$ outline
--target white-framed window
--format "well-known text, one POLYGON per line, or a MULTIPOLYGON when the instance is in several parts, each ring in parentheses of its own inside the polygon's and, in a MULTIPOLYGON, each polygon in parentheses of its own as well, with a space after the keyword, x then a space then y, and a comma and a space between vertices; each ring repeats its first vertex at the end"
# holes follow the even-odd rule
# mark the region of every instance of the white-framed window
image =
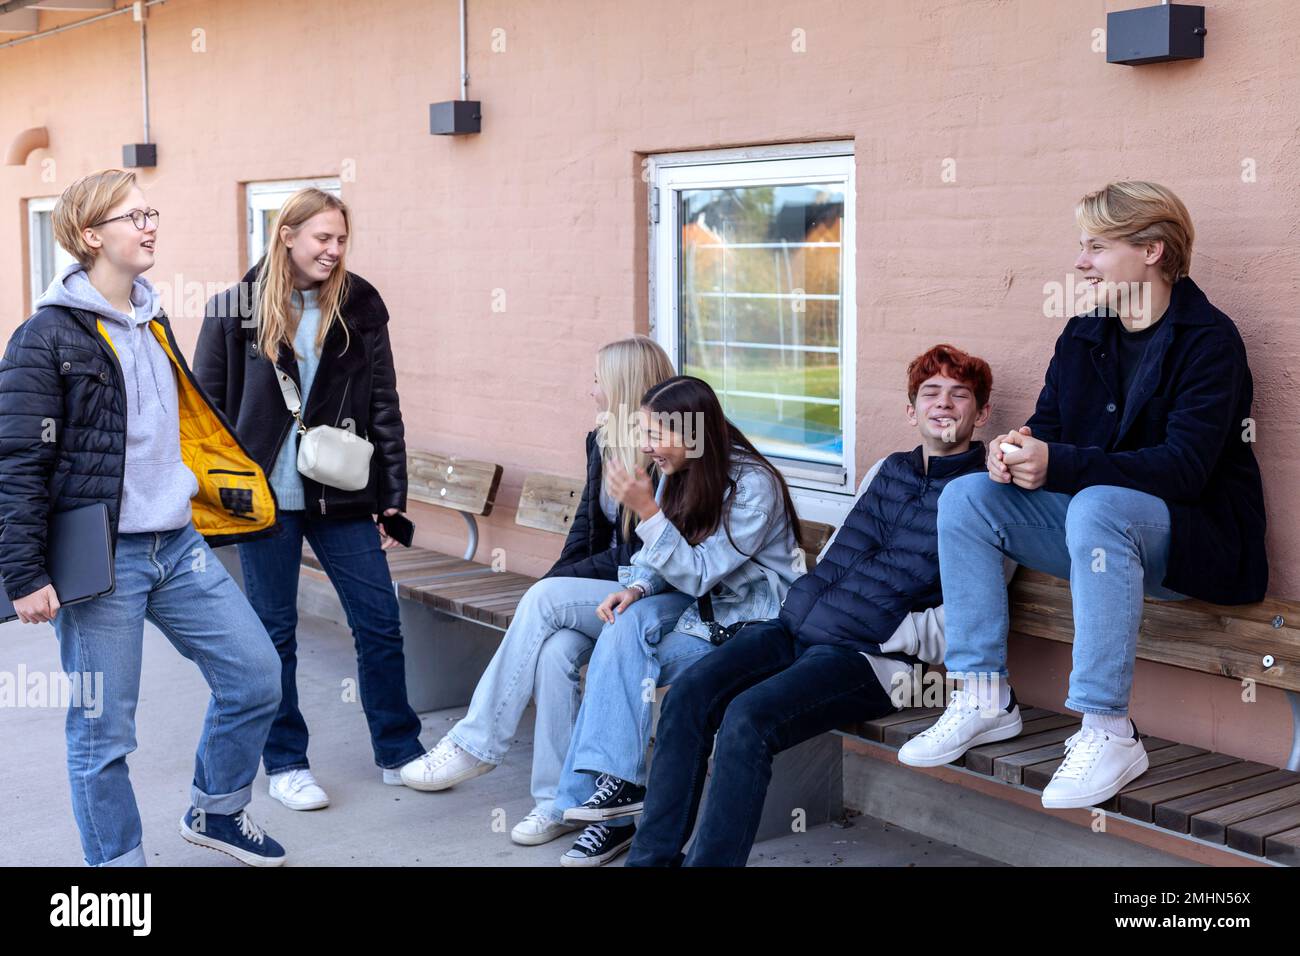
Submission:
POLYGON ((651 330, 680 372, 704 378, 716 389, 728 416, 784 472, 804 518, 839 523, 856 488, 854 445, 856 362, 854 163, 852 142, 656 155, 649 160, 651 330))
POLYGON ((248 267, 255 265, 265 252, 268 237, 279 211, 286 200, 298 190, 309 187, 315 187, 341 198, 341 183, 337 178, 251 182, 246 185, 248 243, 248 267))
POLYGON ((40 197, 27 199, 31 303, 34 303, 47 288, 52 280, 67 266, 75 261, 74 257, 63 249, 55 239, 52 223, 52 212, 58 197, 40 197))

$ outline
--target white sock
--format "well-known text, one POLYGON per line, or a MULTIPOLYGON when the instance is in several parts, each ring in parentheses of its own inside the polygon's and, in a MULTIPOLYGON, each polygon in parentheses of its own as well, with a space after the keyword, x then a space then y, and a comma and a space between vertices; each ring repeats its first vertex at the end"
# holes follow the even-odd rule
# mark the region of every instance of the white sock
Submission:
POLYGON ((1010 703, 1011 688, 1008 680, 1003 679, 995 680, 968 680, 963 683, 963 688, 976 696, 979 707, 982 711, 1001 710, 1005 711, 1010 703))
POLYGON ((1104 715, 1084 713, 1082 723, 1084 728, 1095 728, 1106 732, 1118 738, 1134 738, 1133 727, 1127 715, 1104 715))

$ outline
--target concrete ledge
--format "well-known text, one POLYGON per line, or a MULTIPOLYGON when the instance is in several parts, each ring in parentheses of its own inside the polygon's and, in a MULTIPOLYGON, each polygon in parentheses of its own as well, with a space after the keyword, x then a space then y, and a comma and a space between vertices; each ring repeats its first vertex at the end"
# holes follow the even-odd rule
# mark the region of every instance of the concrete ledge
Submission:
POLYGON ((843 748, 836 735, 824 734, 777 754, 773 761, 772 776, 756 836, 756 842, 787 836, 795 832, 796 823, 807 829, 839 819, 843 816, 843 748))
POLYGON ((412 707, 419 713, 467 706, 479 681, 504 637, 501 631, 448 616, 412 601, 398 599, 406 669, 407 694, 412 707))
POLYGON ((1045 810, 1036 791, 1009 785, 955 767, 920 769, 899 765, 895 749, 853 737, 843 737, 845 806, 972 852, 1011 864, 1023 866, 1269 866, 1266 862, 1193 838, 1183 838, 1113 813, 1105 815, 1103 832, 1094 831, 1094 810, 1045 810))

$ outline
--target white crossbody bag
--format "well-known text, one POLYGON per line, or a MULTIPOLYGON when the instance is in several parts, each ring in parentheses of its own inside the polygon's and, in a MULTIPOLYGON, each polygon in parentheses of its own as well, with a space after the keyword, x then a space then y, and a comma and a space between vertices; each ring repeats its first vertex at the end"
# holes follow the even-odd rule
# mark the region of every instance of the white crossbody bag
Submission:
MULTIPOLYGON (((301 417, 301 397, 295 382, 287 373, 277 367, 276 372, 286 406, 295 419, 299 436, 297 467, 300 473, 323 485, 346 491, 356 491, 367 487, 370 475, 370 463, 375 447, 367 440, 347 429, 326 425, 307 428, 301 417)), ((340 415, 346 401, 349 380, 340 407, 340 415)))

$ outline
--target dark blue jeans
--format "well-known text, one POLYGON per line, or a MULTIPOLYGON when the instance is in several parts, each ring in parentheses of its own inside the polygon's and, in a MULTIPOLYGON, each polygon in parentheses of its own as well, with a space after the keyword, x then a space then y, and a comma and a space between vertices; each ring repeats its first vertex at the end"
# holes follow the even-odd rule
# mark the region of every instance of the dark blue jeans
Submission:
POLYGON ((748 625, 724 645, 695 663, 673 684, 664 699, 643 813, 626 866, 682 866, 682 852, 694 829, 705 784, 709 755, 713 749, 713 773, 708 802, 685 866, 744 866, 754 842, 776 754, 849 721, 872 719, 895 710, 869 661, 857 651, 834 645, 799 645, 778 619, 748 625))
POLYGON ((279 652, 283 695, 262 756, 268 774, 307 767, 308 727, 299 707, 296 679, 297 588, 304 536, 336 589, 354 637, 357 652, 360 700, 369 726, 376 763, 383 768, 396 768, 422 754, 419 718, 409 704, 406 689, 404 654, 397 599, 375 524, 367 518, 340 520, 309 520, 302 511, 281 511, 273 535, 238 545, 246 595, 279 652))

